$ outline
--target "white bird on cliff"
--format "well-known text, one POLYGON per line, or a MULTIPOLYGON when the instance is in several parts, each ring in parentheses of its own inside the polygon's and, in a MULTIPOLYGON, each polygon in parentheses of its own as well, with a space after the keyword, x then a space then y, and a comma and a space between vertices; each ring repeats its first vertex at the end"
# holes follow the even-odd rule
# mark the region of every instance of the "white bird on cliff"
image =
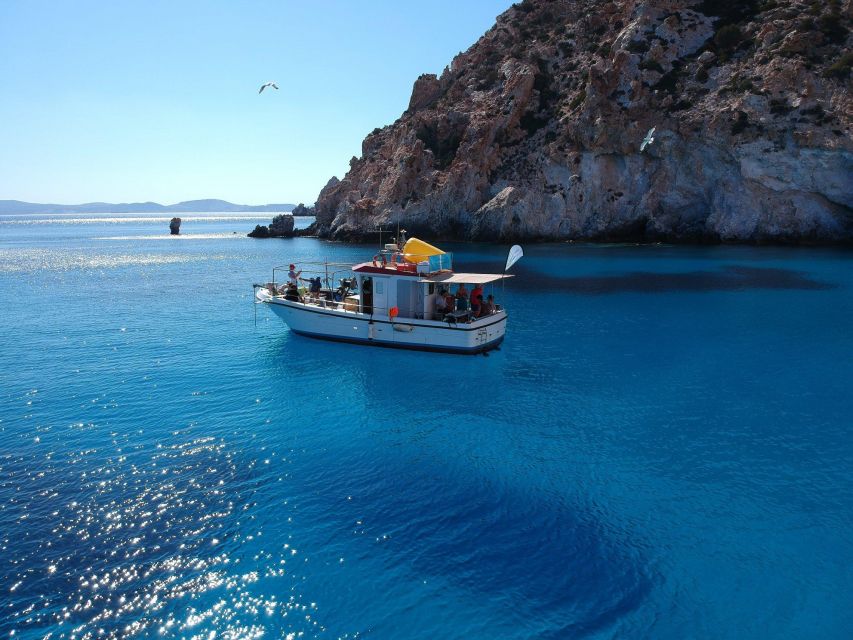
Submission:
POLYGON ((653 137, 656 127, 652 127, 648 132, 645 137, 641 143, 640 147, 640 151, 643 152, 647 146, 654 142, 654 137, 653 137))
POLYGON ((263 92, 267 87, 271 87, 277 90, 279 89, 275 82, 267 82, 261 86, 259 90, 259 94, 263 92))

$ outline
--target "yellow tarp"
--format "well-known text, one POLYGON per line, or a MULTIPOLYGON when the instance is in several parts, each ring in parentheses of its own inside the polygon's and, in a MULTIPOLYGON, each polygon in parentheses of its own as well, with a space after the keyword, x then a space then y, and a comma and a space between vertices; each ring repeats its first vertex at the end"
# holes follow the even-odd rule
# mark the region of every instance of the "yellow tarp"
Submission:
POLYGON ((445 252, 430 244, 413 237, 405 243, 402 251, 405 260, 410 263, 417 263, 426 260, 431 256, 438 255, 443 255, 445 252))

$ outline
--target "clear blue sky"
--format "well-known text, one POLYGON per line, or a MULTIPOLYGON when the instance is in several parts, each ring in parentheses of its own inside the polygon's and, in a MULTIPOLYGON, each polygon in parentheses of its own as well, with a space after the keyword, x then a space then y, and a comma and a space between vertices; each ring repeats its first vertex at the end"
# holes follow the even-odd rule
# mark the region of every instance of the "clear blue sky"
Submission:
POLYGON ((431 0, 420 3, 382 0, 301 2, 291 1, 59 1, 1 0, 0 15, 0 199, 73 204, 91 201, 121 202, 151 200, 167 204, 196 198, 220 198, 240 203, 312 202, 331 175, 342 177, 368 131, 393 122, 407 106, 413 82, 420 73, 438 73, 489 28, 512 0, 431 0), (260 84, 274 80, 282 89, 257 95, 260 84))

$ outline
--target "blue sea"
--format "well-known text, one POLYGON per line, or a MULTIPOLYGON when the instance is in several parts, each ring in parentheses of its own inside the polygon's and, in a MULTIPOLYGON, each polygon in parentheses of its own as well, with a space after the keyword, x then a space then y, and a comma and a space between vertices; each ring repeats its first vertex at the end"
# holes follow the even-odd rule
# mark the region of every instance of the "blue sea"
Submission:
MULTIPOLYGON (((530 244, 498 299, 510 312, 502 349, 483 356, 434 354, 333 343, 295 336, 265 308, 252 305, 252 283, 268 281, 273 266, 322 259, 356 262, 372 255, 373 247, 308 239, 252 240, 244 235, 266 217, 214 213, 183 216, 182 236, 169 237, 167 217, 151 215, 1 216, 0 224, 0 637, 5 638, 583 638, 850 638, 853 617, 853 251, 831 248, 530 244)), ((482 244, 451 244, 457 270, 501 270, 508 247, 482 244)))

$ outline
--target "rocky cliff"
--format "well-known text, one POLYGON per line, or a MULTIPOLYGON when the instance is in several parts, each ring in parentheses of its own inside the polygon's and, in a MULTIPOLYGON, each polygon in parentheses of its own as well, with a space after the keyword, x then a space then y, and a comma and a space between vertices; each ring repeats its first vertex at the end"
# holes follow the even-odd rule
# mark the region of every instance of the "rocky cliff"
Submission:
POLYGON ((853 239, 853 103, 851 89, 853 0, 761 0, 737 2, 722 0, 524 0, 498 17, 495 25, 439 75, 424 75, 416 80, 408 109, 395 123, 369 133, 344 179, 333 178, 318 196, 314 232, 331 237, 359 237, 378 225, 401 226, 431 238, 514 239, 661 239, 691 241, 832 241, 853 239), (652 141, 641 151, 641 143, 653 127, 652 141))

